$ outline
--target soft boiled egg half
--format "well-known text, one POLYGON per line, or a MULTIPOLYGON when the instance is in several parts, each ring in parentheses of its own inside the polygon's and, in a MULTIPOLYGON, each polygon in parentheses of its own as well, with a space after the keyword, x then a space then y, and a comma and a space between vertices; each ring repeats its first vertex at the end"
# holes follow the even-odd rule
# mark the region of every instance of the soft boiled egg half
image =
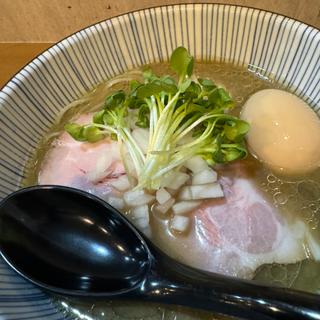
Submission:
POLYGON ((296 96, 283 90, 271 89, 266 89, 253 94, 247 101, 244 106, 241 113, 241 118, 250 124, 250 128, 247 138, 247 143, 252 154, 274 170, 290 174, 309 172, 320 166, 320 120, 316 113, 302 100, 296 96))

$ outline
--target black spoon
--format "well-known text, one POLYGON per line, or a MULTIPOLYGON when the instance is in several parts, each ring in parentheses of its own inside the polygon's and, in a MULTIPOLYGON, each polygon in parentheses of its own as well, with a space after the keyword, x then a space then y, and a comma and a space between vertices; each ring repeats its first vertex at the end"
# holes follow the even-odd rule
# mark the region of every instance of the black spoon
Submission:
POLYGON ((153 245, 115 209, 93 195, 71 188, 55 186, 37 186, 20 190, 5 198, 0 204, 0 245, 1 255, 12 268, 28 280, 41 287, 59 294, 76 296, 131 299, 181 305, 208 310, 218 313, 252 319, 320 319, 320 296, 287 289, 268 287, 237 279, 197 270, 184 265, 170 258, 153 245))

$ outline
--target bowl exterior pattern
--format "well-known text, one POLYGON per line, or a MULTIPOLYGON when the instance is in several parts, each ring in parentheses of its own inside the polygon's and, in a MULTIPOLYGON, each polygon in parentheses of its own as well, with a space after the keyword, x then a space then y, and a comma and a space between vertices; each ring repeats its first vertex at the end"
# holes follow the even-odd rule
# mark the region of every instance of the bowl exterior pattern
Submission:
MULTIPOLYGON (((125 71, 148 63, 166 61, 177 46, 184 45, 198 60, 228 62, 245 67, 262 77, 270 76, 299 96, 303 97, 317 113, 320 108, 320 33, 317 29, 286 17, 272 13, 244 7, 209 4, 189 4, 155 8, 134 12, 107 20, 80 31, 58 43, 32 61, 13 78, 0 92, 0 199, 19 188, 23 179, 27 160, 33 152, 42 136, 47 132, 62 108, 102 81, 108 79, 125 71)), ((0 319, 41 319, 54 320, 67 318, 52 302, 47 295, 17 275, 0 260, 0 319)))

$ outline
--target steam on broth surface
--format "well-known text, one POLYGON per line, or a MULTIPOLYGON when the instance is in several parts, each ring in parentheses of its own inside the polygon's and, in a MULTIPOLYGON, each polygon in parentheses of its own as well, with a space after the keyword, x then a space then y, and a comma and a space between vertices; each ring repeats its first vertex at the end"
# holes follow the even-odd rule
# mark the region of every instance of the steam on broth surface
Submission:
MULTIPOLYGON (((307 174, 291 177, 284 177, 272 172, 250 155, 246 160, 242 160, 238 163, 217 167, 218 176, 226 178, 222 183, 225 193, 228 185, 238 188, 240 181, 242 190, 250 188, 256 192, 259 202, 271 209, 274 223, 268 226, 274 233, 274 239, 270 242, 275 246, 280 237, 292 239, 288 248, 279 249, 263 247, 266 239, 257 238, 252 242, 242 242, 246 252, 255 262, 252 267, 234 271, 231 264, 239 265, 239 260, 227 255, 220 257, 215 254, 207 255, 208 242, 218 240, 212 238, 212 228, 220 224, 222 218, 218 216, 213 220, 208 221, 206 208, 210 208, 210 201, 217 205, 223 205, 223 200, 209 200, 198 210, 187 234, 180 234, 168 229, 169 220, 153 210, 150 216, 150 238, 166 252, 179 260, 192 265, 212 270, 213 266, 206 259, 220 259, 219 266, 215 266, 213 271, 249 278, 253 278, 274 285, 297 288, 314 292, 320 292, 320 278, 317 274, 320 264, 313 259, 320 259, 320 234, 318 225, 320 216, 320 169, 307 174), (197 252, 191 246, 196 238, 203 242, 203 251, 197 252), (232 181, 235 174, 239 174, 243 180, 237 180, 235 185, 232 181), (282 261, 280 255, 287 252, 288 257, 282 261), (254 246, 261 241, 259 250, 254 246)), ((140 73, 133 71, 116 80, 102 84, 77 102, 62 115, 60 120, 40 144, 34 158, 28 165, 25 186, 38 183, 39 173, 47 175, 43 182, 57 183, 54 171, 44 173, 43 166, 54 164, 57 160, 53 157, 48 161, 48 152, 54 153, 52 141, 58 151, 60 141, 55 139, 61 134, 64 124, 71 119, 77 119, 82 114, 97 110, 109 93, 119 89, 127 89, 127 84, 120 80, 140 77, 140 73)), ((238 116, 242 106, 249 96, 261 89, 278 88, 276 83, 260 79, 246 70, 231 65, 213 63, 205 64, 196 62, 194 74, 198 77, 212 79, 223 86, 229 91, 236 102, 236 108, 231 112, 238 116)), ((87 304, 68 301, 58 301, 70 314, 79 309, 83 313, 98 319, 104 319, 107 314, 109 319, 126 319, 137 312, 139 318, 152 319, 174 319, 188 319, 199 319, 199 314, 179 308, 169 309, 157 306, 147 307, 137 304, 121 307, 121 303, 100 303, 91 307, 87 304)), ((151 65, 156 74, 170 74, 169 66, 165 64, 151 65)), ((244 248, 236 244, 241 240, 245 229, 241 229, 238 238, 227 239, 236 246, 238 251, 244 248)), ((269 222, 262 217, 254 224, 260 227, 264 221, 269 222)), ((120 175, 123 169, 120 165, 112 168, 120 175)), ((213 319, 211 315, 203 313, 202 319, 213 319)), ((99 194, 99 190, 87 190, 99 194)), ((250 238, 251 234, 247 234, 246 240, 250 238)), ((102 147, 98 142, 97 150, 102 147)), ((86 186, 77 185, 86 190, 86 186)), ((129 219, 131 212, 127 212, 129 219)), ((232 199, 232 187, 230 193, 232 199)))

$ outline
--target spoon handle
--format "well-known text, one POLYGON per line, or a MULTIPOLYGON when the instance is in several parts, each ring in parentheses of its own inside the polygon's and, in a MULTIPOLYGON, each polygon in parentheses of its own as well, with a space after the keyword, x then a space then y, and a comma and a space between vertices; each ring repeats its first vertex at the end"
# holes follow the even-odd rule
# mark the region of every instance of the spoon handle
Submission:
POLYGON ((149 277, 145 283, 144 290, 146 300, 157 302, 181 305, 205 310, 246 319, 260 319, 258 320, 271 319, 320 319, 320 296, 316 295, 288 289, 263 286, 255 284, 249 281, 242 281, 238 279, 223 276, 194 269, 179 263, 161 253, 154 261, 154 267, 151 271, 149 277))

